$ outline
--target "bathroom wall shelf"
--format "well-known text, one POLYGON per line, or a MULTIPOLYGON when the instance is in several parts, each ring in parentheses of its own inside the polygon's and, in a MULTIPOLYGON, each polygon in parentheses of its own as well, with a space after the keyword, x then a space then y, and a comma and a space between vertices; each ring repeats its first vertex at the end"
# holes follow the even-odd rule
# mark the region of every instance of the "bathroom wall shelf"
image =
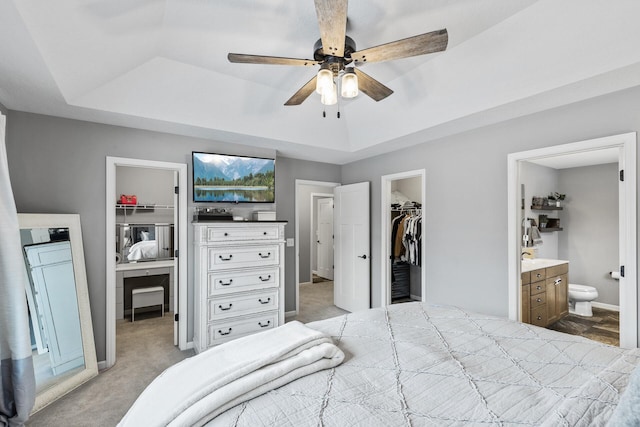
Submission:
POLYGON ((564 229, 560 227, 548 228, 544 227, 546 228, 540 228, 539 231, 540 232, 542 233, 547 232, 561 231, 564 229))
POLYGON ((548 210, 552 211, 559 210, 563 210, 563 207, 551 206, 533 206, 532 204, 531 209, 534 210, 548 210))

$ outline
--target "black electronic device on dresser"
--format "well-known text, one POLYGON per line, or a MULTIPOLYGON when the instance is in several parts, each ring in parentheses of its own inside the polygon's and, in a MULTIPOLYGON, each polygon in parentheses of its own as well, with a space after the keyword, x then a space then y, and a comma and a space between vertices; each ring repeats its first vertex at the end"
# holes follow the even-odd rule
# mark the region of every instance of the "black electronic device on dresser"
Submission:
POLYGON ((226 208, 214 208, 205 207, 201 208, 196 208, 194 216, 194 220, 199 221, 232 221, 233 217, 232 212, 226 208))

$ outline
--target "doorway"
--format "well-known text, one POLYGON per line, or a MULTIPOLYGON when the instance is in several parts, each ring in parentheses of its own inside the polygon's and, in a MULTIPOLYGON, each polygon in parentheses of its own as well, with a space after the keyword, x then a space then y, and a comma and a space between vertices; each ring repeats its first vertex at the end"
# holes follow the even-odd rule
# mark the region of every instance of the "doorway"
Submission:
MULTIPOLYGON (((296 315, 300 315, 300 298, 301 286, 306 287, 312 286, 314 279, 314 272, 317 276, 318 268, 319 246, 328 246, 329 242, 319 242, 318 227, 319 223, 318 214, 318 201, 322 199, 333 199, 333 188, 338 187, 339 183, 319 181, 301 180, 296 180, 295 216, 296 228, 295 232, 296 250, 296 315)), ((318 297, 320 304, 333 305, 333 293, 321 292, 318 297)), ((334 280, 331 274, 330 281, 334 280)), ((327 276, 326 269, 323 274, 327 276)))
MULTIPOLYGON (((625 276, 619 279, 618 296, 620 315, 620 347, 637 347, 637 326, 636 233, 636 162, 635 145, 637 136, 633 133, 510 154, 509 160, 509 318, 516 320, 522 320, 520 275, 521 267, 521 223, 526 220, 545 221, 548 213, 549 218, 559 222, 563 217, 575 226, 570 231, 556 223, 551 231, 542 228, 541 239, 545 243, 535 249, 540 253, 538 258, 549 259, 569 258, 569 283, 576 283, 574 277, 581 280, 605 282, 604 276, 611 270, 618 272, 618 265, 625 276), (546 182, 549 187, 549 178, 556 174, 555 170, 565 170, 565 172, 557 172, 565 186, 571 185, 572 168, 580 168, 578 171, 596 173, 599 165, 613 170, 613 183, 602 194, 618 193, 616 210, 608 222, 617 222, 617 231, 612 231, 606 238, 613 253, 617 250, 618 255, 609 260, 611 267, 599 266, 604 271, 588 273, 589 264, 596 264, 604 257, 592 255, 594 262, 584 262, 595 243, 587 237, 602 229, 594 220, 586 226, 579 222, 589 217, 589 213, 602 207, 588 203, 597 203, 598 197, 591 197, 591 201, 586 201, 589 189, 581 190, 573 184, 575 189, 582 192, 581 200, 574 200, 573 216, 569 202, 565 212, 558 216, 559 206, 555 211, 541 212, 546 215, 535 215, 527 209, 534 196, 543 196, 542 191, 530 177, 532 169, 544 175, 537 182, 546 182), (619 181, 617 168, 621 171, 619 181), (582 202, 582 209, 577 205, 582 202)), ((598 305, 608 308, 617 308, 611 304, 599 304, 595 302, 594 307, 598 305)), ((546 194, 554 189, 545 187, 546 194)))
POLYGON ((383 240, 385 244, 381 245, 381 264, 382 292, 381 299, 382 307, 396 302, 406 302, 412 300, 427 301, 426 270, 426 241, 424 237, 423 216, 423 204, 426 199, 426 192, 425 169, 416 170, 381 176, 381 236, 385 236, 383 240), (394 234, 393 220, 400 219, 399 215, 404 216, 419 216, 420 222, 419 235, 414 237, 415 253, 411 255, 400 254, 395 248, 397 234, 394 234), (396 262, 401 258, 405 260, 401 262, 396 262))
MULTIPOLYGON (((126 288, 157 292, 157 306, 164 310, 163 304, 168 305, 174 311, 164 324, 173 324, 174 345, 178 345, 181 351, 187 349, 187 299, 186 256, 178 256, 187 252, 187 165, 183 164, 111 157, 107 157, 106 202, 106 235, 113 238, 106 238, 106 364, 105 369, 114 365, 116 360, 116 319, 124 317, 127 309, 136 310, 133 306, 125 307, 127 300, 134 305, 125 295, 126 288), (159 204, 142 198, 133 201, 119 200, 120 192, 125 191, 118 184, 118 175, 136 174, 164 176, 162 191, 170 193, 171 202, 159 204), (153 241, 156 247, 150 246, 153 241), (123 256, 127 258, 123 263, 123 256)), ((132 322, 134 313, 129 312, 132 322)))

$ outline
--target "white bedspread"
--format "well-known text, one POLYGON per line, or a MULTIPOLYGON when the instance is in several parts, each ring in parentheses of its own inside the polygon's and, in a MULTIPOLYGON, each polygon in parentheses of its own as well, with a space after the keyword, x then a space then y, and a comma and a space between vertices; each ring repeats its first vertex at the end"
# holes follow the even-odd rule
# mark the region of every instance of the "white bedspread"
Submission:
POLYGON ((241 338, 213 348, 185 360, 169 368, 154 380, 139 397, 118 426, 191 426, 200 425, 229 408, 303 376, 338 365, 344 358, 343 352, 334 345, 331 338, 298 322, 290 322, 280 327, 257 334, 241 338))
POLYGON ((136 243, 132 245, 126 258, 130 261, 134 261, 143 259, 154 258, 158 258, 158 246, 156 240, 145 240, 136 243))
POLYGON ((534 326, 466 312, 457 308, 409 303, 391 306, 387 309, 375 309, 308 324, 312 328, 331 335, 346 355, 344 363, 337 367, 306 376, 232 408, 210 421, 211 426, 447 426, 538 426, 604 426, 627 383, 629 374, 640 360, 638 350, 625 350, 534 326))

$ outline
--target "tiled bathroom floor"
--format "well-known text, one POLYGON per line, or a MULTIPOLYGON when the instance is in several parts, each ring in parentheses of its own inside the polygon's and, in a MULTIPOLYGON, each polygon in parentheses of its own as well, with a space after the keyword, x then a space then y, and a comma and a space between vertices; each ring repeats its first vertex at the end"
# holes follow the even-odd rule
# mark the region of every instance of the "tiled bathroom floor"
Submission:
POLYGON ((581 336, 610 345, 619 346, 619 312, 593 307, 593 317, 586 317, 570 314, 557 322, 549 326, 549 328, 558 331, 581 336))

